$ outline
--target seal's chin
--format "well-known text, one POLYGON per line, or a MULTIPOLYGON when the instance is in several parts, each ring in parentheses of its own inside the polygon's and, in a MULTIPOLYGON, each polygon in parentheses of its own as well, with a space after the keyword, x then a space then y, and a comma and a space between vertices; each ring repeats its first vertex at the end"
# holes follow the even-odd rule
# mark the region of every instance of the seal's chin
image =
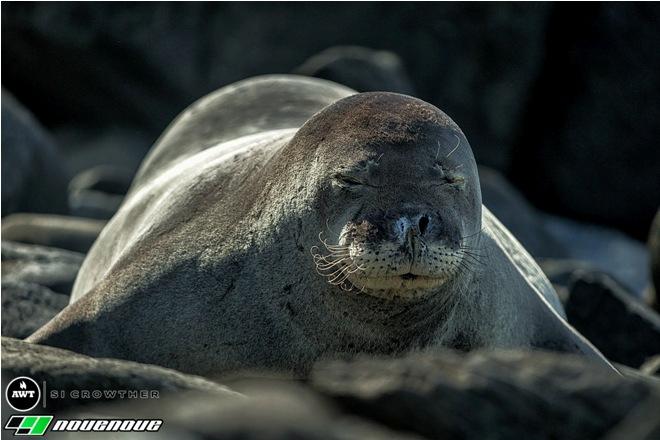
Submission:
POLYGON ((429 295, 436 289, 444 284, 448 279, 444 277, 437 277, 418 275, 411 273, 406 273, 402 275, 376 277, 362 276, 353 276, 349 277, 350 282, 359 289, 368 294, 381 297, 388 297, 417 298, 429 295))

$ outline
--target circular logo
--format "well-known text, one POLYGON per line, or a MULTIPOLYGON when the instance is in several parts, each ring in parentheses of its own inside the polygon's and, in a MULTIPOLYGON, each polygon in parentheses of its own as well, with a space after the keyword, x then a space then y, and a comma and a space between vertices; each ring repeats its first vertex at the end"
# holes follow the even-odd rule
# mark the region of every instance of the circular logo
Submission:
POLYGON ((23 412, 31 410, 39 403, 41 396, 41 391, 39 385, 32 379, 28 377, 22 376, 14 379, 8 384, 5 393, 6 400, 10 406, 14 410, 23 412))

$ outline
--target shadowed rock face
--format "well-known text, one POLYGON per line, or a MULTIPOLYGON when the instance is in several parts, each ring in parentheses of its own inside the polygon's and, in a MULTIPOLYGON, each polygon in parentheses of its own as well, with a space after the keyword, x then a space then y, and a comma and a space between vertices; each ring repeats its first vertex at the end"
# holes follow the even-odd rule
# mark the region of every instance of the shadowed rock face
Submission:
POLYGON ((227 388, 202 378, 183 374, 176 371, 154 366, 115 359, 95 359, 68 351, 29 343, 8 337, 2 337, 2 370, 3 380, 21 376, 29 376, 39 383, 46 382, 49 390, 63 390, 67 392, 66 398, 47 399, 47 409, 56 411, 75 406, 86 405, 91 402, 70 398, 69 391, 74 390, 154 390, 160 393, 195 390, 214 394, 221 398, 233 399, 241 396, 227 388))
MULTIPOLYGON (((555 438, 580 440, 594 438, 650 440, 660 433, 660 422, 652 409, 660 403, 660 387, 658 380, 640 375, 621 377, 599 368, 579 357, 542 352, 473 352, 465 355, 448 350, 393 359, 364 358, 350 362, 338 361, 320 361, 306 382, 294 384, 282 378, 257 378, 246 372, 242 378, 232 378, 232 388, 240 392, 241 398, 211 383, 212 392, 200 392, 199 380, 185 392, 144 401, 127 401, 70 407, 62 418, 106 417, 161 418, 165 421, 159 436, 169 439, 363 439, 417 438, 504 439, 518 438, 541 439, 555 438)), ((129 386, 145 386, 147 377, 162 377, 163 370, 150 366, 119 361, 98 360, 74 356, 74 364, 82 358, 88 361, 117 365, 106 380, 115 383, 122 365, 132 366, 138 377, 129 386)), ((46 351, 50 360, 64 351, 42 347, 32 350, 32 356, 39 360, 46 351)))
POLYGON ((647 306, 629 294, 624 288, 608 275, 602 273, 575 271, 569 284, 569 293, 565 308, 569 322, 595 345, 609 360, 638 368, 650 357, 660 353, 660 316, 647 306))
POLYGON ((3 89, 2 98, 2 215, 19 212, 66 213, 68 209, 66 194, 67 177, 64 164, 61 159, 52 140, 35 119, 15 98, 3 89))
MULTIPOLYGON (((335 362, 317 366, 311 380, 313 387, 332 399, 346 411, 378 421, 390 427, 423 435, 429 438, 458 438, 469 439, 492 438, 552 438, 573 439, 600 438, 623 420, 633 410, 647 403, 660 403, 660 389, 657 380, 624 378, 594 367, 579 357, 547 353, 477 352, 465 355, 444 352, 434 354, 416 355, 394 360, 365 359, 347 363, 335 362)), ((643 423, 656 423, 647 416, 643 423)))

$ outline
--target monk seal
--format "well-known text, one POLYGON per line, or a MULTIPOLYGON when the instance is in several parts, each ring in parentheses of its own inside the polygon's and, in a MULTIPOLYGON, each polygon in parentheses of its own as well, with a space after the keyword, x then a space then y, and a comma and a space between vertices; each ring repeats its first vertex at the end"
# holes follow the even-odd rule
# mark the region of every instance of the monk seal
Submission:
POLYGON ((318 358, 349 357, 359 353, 387 355, 442 346, 467 350, 478 347, 533 347, 583 353, 608 366, 601 354, 565 322, 560 304, 552 287, 526 251, 482 204, 476 164, 464 132, 443 112, 422 100, 394 93, 360 93, 323 80, 291 76, 271 76, 249 79, 224 88, 193 104, 169 126, 143 163, 123 203, 90 250, 74 286, 71 304, 28 340, 100 357, 114 357, 161 365, 196 374, 213 375, 244 369, 263 369, 305 374, 318 358))

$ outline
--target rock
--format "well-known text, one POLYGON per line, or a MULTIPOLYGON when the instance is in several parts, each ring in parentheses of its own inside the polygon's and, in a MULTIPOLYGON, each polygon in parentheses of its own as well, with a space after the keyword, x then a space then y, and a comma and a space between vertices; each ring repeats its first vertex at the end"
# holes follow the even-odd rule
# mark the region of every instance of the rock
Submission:
POLYGON ((481 165, 479 170, 483 202, 540 263, 543 268, 550 270, 545 275, 567 279, 573 271, 580 269, 599 270, 610 274, 623 283, 639 298, 644 297, 648 282, 648 254, 642 244, 615 230, 549 215, 534 208, 517 189, 510 184, 504 176, 495 170, 481 165))
POLYGON ((640 367, 640 371, 645 374, 655 376, 660 376, 660 354, 652 357, 645 361, 640 367))
POLYGON ((110 219, 117 211, 123 200, 123 196, 92 190, 77 190, 69 193, 69 204, 72 215, 91 218, 95 219, 106 220, 110 219))
POLYGON ((33 245, 2 241, 2 281, 40 284, 58 293, 69 295, 80 266, 84 258, 82 254, 65 250, 33 245))
MULTIPOLYGON (((197 393, 187 393, 147 402, 133 402, 120 405, 107 405, 83 409, 63 415, 63 418, 93 418, 104 417, 127 418, 159 418, 164 420, 162 429, 159 433, 159 438, 184 439, 305 439, 411 439, 419 437, 403 433, 396 433, 384 427, 353 417, 339 413, 326 400, 300 385, 280 383, 254 385, 244 393, 248 395, 242 399, 230 399, 197 393)), ((106 438, 107 433, 99 433, 98 438, 106 438)))
POLYGON ((40 214, 13 214, 3 218, 1 229, 3 240, 59 248, 82 253, 86 253, 92 245, 105 225, 106 221, 85 218, 40 214))
POLYGON ((656 396, 648 399, 632 411, 627 417, 611 430, 603 440, 657 440, 660 436, 660 417, 657 416, 657 412, 660 405, 660 399, 656 396))
POLYGON ((409 78, 402 61, 395 53, 388 51, 380 51, 358 46, 336 46, 325 50, 311 57, 293 71, 293 73, 308 76, 324 79, 342 84, 360 92, 377 91, 387 91, 411 95, 415 94, 413 86, 409 78))
MULTIPOLYGON (((129 183, 155 139, 158 133, 150 133, 143 127, 130 125, 126 126, 81 126, 78 120, 73 120, 54 127, 52 132, 59 142, 71 173, 75 176, 90 170, 101 169, 114 169, 118 173, 111 179, 118 183, 130 175, 129 183)), ((70 182, 70 192, 73 188, 78 184, 70 182)), ((107 172, 103 171, 103 180, 108 178, 107 172)))
POLYGON ((8 281, 2 280, 1 287, 2 309, 2 335, 17 338, 25 338, 52 319, 58 313, 69 304, 69 296, 54 292, 48 288, 35 283, 16 281, 8 281))
POLYGON ((311 387, 334 400, 343 410, 381 423, 391 428, 420 434, 428 438, 495 439, 526 438, 550 438, 573 439, 600 438, 648 400, 660 398, 660 388, 657 384, 620 376, 599 368, 580 357, 546 352, 511 352, 502 351, 461 354, 454 352, 415 354, 399 359, 366 359, 349 362, 331 362, 319 365, 312 375, 311 387))
POLYGON ((649 279, 649 258, 648 253, 644 245, 618 231, 600 226, 583 223, 551 215, 542 215, 541 220, 547 233, 567 251, 566 259, 578 260, 587 263, 594 268, 609 274, 620 282, 637 298, 643 298, 649 279))
POLYGON ((650 295, 653 298, 654 308, 660 312, 660 209, 659 209, 651 226, 647 243, 650 256, 650 260, 652 284, 650 295))
POLYGON ((77 174, 69 183, 69 191, 74 192, 84 190, 91 190, 116 195, 125 195, 128 191, 132 181, 133 173, 128 169, 110 165, 99 165, 87 169, 77 174))
POLYGON ((172 393, 178 391, 198 391, 212 394, 219 399, 233 399, 240 398, 240 394, 209 380, 160 367, 115 359, 96 359, 64 350, 30 343, 11 338, 2 337, 2 369, 3 381, 20 376, 28 376, 39 383, 46 382, 48 391, 46 406, 50 412, 107 400, 103 395, 97 399, 71 396, 70 392, 74 390, 99 390, 103 394, 103 390, 132 390, 157 391, 158 397, 162 393, 172 393), (55 391, 66 392, 65 398, 55 391))
POLYGON ((660 353, 660 316, 640 301, 636 299, 612 278, 604 274, 578 272, 570 284, 568 298, 565 305, 568 322, 589 340, 610 360, 626 365, 637 368, 650 357, 660 353))
POLYGON ((514 150, 511 174, 514 184, 541 209, 560 215, 623 230, 637 239, 644 240, 658 207, 660 157, 656 141, 660 136, 660 106, 649 96, 656 96, 660 90, 660 53, 658 49, 660 10, 657 5, 629 3, 593 3, 577 9, 558 4, 547 25, 547 48, 542 72, 530 96, 525 118, 520 126, 523 132, 514 150))
POLYGON ((568 253, 558 241, 545 230, 541 215, 524 197, 519 191, 508 182, 504 176, 494 169, 484 166, 478 166, 483 202, 512 233, 532 256, 536 258, 560 258, 567 257, 568 253))
POLYGON ((509 151, 525 109, 526 97, 543 60, 545 26, 552 4, 494 4, 472 5, 457 3, 383 4, 357 3, 340 8, 332 4, 241 4, 133 4, 121 7, 113 4, 63 4, 50 5, 30 4, 8 5, 3 11, 4 56, 13 61, 3 68, 3 82, 54 126, 70 120, 86 126, 143 126, 154 138, 175 115, 194 100, 223 85, 258 74, 288 72, 322 49, 346 42, 371 47, 384 48, 400 56, 407 66, 420 97, 443 108, 467 131, 480 162, 505 168, 509 160, 509 151))
POLYGON ((2 215, 18 212, 66 213, 68 209, 66 199, 66 190, 67 178, 62 161, 52 140, 31 114, 3 88, 2 93, 2 150, 2 215))

